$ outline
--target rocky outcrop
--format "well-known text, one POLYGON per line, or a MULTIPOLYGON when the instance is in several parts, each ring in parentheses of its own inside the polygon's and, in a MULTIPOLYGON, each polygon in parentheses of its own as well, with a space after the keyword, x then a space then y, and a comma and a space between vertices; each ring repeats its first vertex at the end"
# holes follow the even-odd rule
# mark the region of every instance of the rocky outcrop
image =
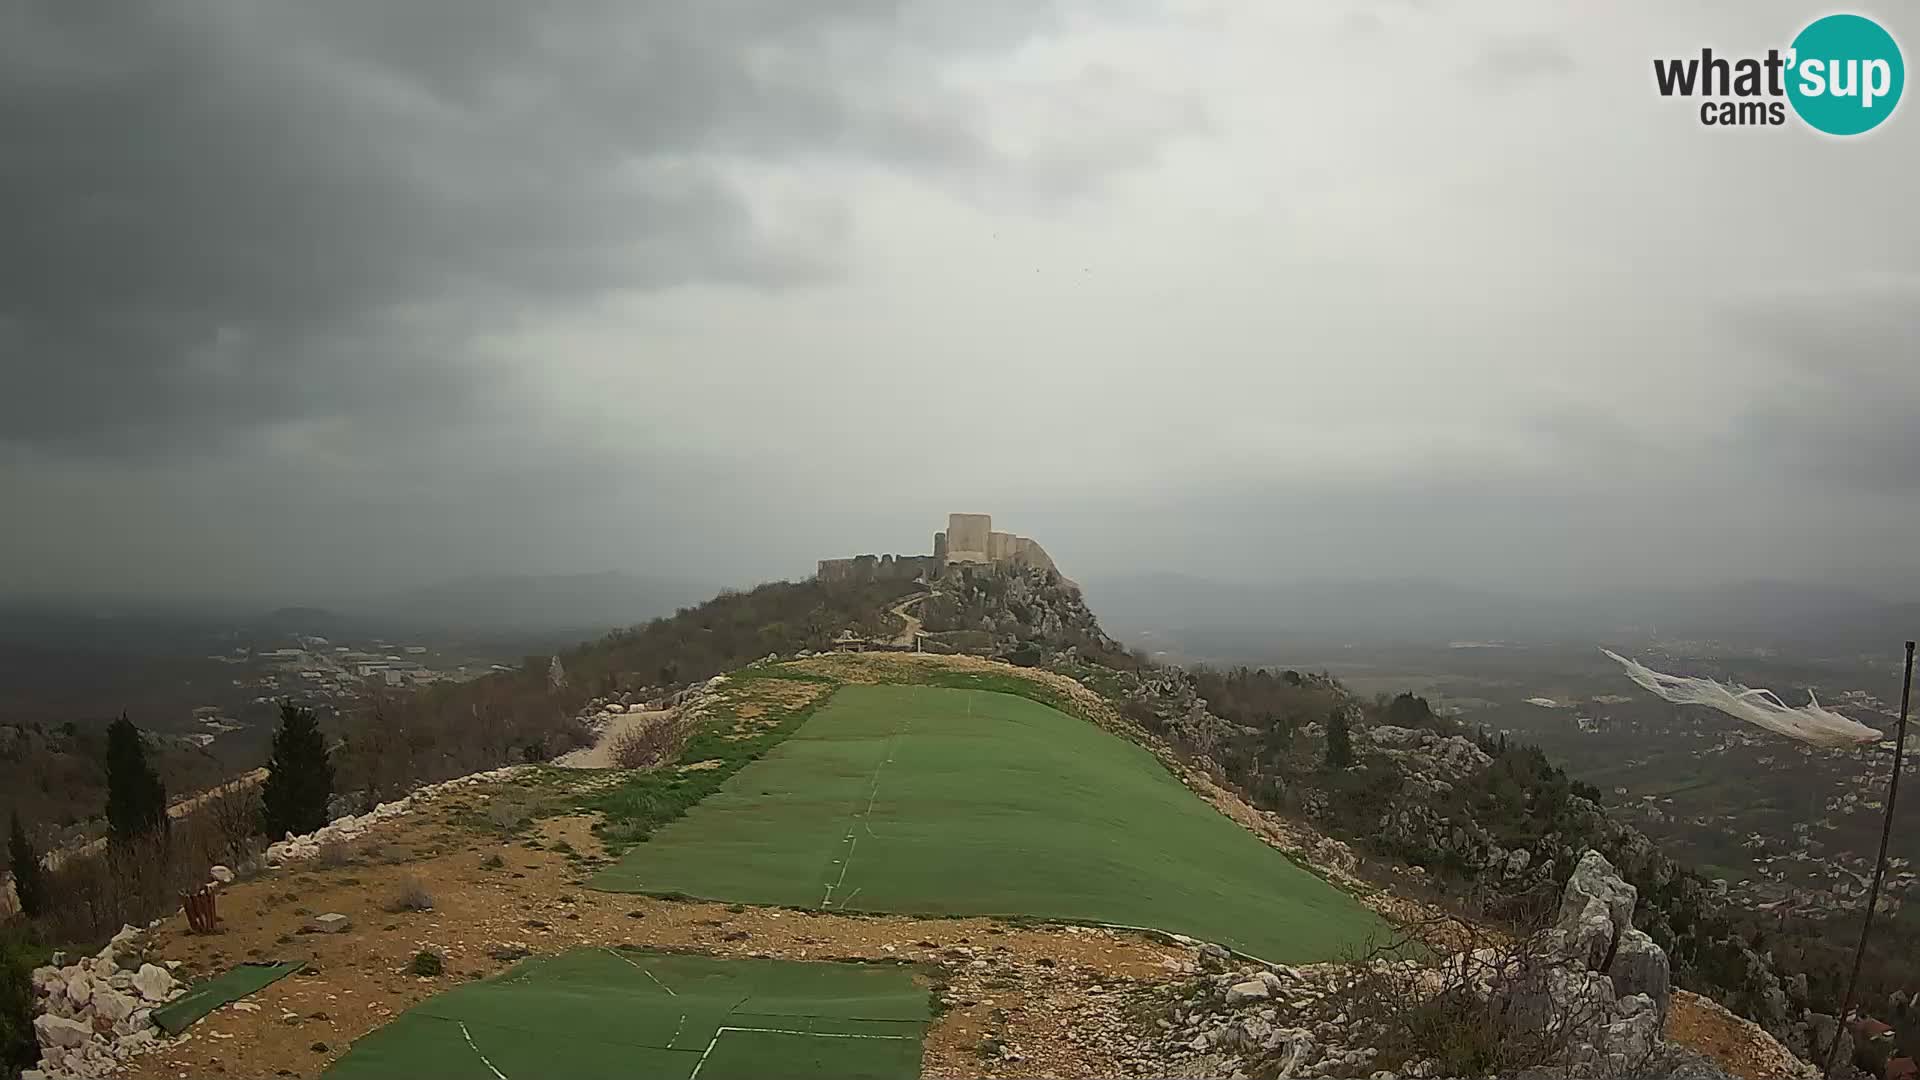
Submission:
POLYGON ((1519 953, 1484 950, 1459 969, 1480 972, 1504 1039, 1534 1044, 1565 1062, 1555 1062, 1568 1077, 1609 1077, 1650 1074, 1670 1055, 1661 1041, 1672 1001, 1668 957, 1651 938, 1631 926, 1637 893, 1598 851, 1585 851, 1565 887, 1556 923, 1519 953))
POLYGON ((1469 739, 1456 735, 1446 735, 1423 729, 1379 725, 1364 730, 1365 736, 1373 742, 1380 753, 1399 764, 1406 774, 1432 781, 1436 779, 1444 783, 1455 783, 1474 775, 1490 763, 1490 757, 1469 739))

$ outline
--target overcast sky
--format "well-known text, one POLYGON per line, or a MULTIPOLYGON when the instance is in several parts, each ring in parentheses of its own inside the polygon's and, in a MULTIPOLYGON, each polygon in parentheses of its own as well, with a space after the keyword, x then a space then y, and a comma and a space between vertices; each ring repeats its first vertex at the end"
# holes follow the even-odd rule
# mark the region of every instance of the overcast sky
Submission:
MULTIPOLYGON (((924 549, 949 510, 988 511, 1085 579, 1170 567, 1271 581, 1417 576, 1534 588, 1760 577, 1868 585, 1920 581, 1920 103, 1864 138, 1831 140, 1799 126, 1717 130, 1653 89, 1652 57, 1782 48, 1821 8, 1800 4, 1540 3, 766 0, 645 4, 506 0, 180 0, 159 4, 0 0, 0 592, 78 590, 311 601, 471 573, 617 570, 726 584, 806 574, 818 556, 924 549)), ((1904 5, 1883 5, 1883 22, 1915 52, 1920 23, 1904 5)))

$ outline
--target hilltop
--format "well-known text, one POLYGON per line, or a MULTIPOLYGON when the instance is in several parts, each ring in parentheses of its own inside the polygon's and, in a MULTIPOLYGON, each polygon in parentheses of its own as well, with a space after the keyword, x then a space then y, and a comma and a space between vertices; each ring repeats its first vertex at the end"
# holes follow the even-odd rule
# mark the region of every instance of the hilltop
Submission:
MULTIPOLYGON (((433 1000, 452 975, 407 975, 414 952, 434 952, 447 972, 477 978, 572 947, 626 945, 800 961, 859 958, 910 961, 937 1004, 922 1024, 926 1075, 1082 1075, 1300 1066, 1310 1045, 1321 1074, 1498 1072, 1538 1063, 1586 1070, 1638 1046, 1635 1068, 1690 1069, 1673 1075, 1791 1075, 1780 1044, 1809 1046, 1827 987, 1776 972, 1758 930, 1534 749, 1461 728, 1410 694, 1364 700, 1328 676, 1290 671, 1171 669, 1121 647, 1051 560, 995 559, 921 567, 909 578, 836 574, 735 593, 472 682, 376 696, 346 722, 335 758, 343 812, 366 813, 324 837, 233 858, 244 880, 221 894, 226 933, 202 939, 168 918, 145 948, 209 975, 243 955, 307 955, 308 972, 262 992, 295 1020, 245 1012, 215 1014, 221 1040, 175 1043, 141 1067, 154 1076, 218 1059, 323 1065, 412 1002, 433 1000), (1494 968, 1443 989, 1498 999, 1549 975, 1556 1010, 1591 1001, 1588 1019, 1527 1029, 1530 1060, 1473 1041, 1467 1016, 1443 1010, 1431 984, 1391 985, 1375 974, 1477 946, 1494 968), (1389 1050, 1343 1044, 1333 1012, 1365 1016, 1389 1050), (619 769, 572 770, 543 763, 596 742, 619 769), (345 937, 299 935, 314 914, 342 911, 355 928, 345 937), (1586 923, 1579 888, 1615 897, 1606 931, 1586 923), (420 784, 503 768, 434 798, 406 794, 420 784), (1128 893, 1125 883, 1143 870, 1175 870, 1178 882, 1128 893), (1607 945, 1575 965, 1570 944, 1599 934, 1607 945), (1647 975, 1615 970, 1615 953, 1647 956, 1647 975), (1563 971, 1593 971, 1600 983, 1563 984, 1563 971), (1111 858, 1073 862, 1125 837, 1111 858), (431 913, 401 901, 416 885, 431 913), (1179 819, 1192 836, 1157 835, 1179 819)), ((72 938, 147 918, 130 907, 98 911, 72 938)))

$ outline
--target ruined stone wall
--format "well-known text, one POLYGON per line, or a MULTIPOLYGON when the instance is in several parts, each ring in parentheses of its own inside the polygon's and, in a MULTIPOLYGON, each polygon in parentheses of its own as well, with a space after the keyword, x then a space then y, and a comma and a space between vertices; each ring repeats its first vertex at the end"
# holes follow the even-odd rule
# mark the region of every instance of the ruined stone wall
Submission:
POLYGON ((921 555, 904 556, 864 554, 850 558, 818 560, 816 577, 823 582, 845 582, 860 583, 891 580, 909 581, 920 575, 933 573, 938 565, 931 556, 921 555))
POLYGON ((1012 552, 1009 557, 1011 561, 1023 566, 1052 571, 1058 574, 1058 569, 1049 555, 1037 541, 1023 537, 1016 537, 1012 552))
POLYGON ((936 564, 945 562, 947 554, 947 539, 945 531, 936 531, 933 537, 933 559, 936 564))

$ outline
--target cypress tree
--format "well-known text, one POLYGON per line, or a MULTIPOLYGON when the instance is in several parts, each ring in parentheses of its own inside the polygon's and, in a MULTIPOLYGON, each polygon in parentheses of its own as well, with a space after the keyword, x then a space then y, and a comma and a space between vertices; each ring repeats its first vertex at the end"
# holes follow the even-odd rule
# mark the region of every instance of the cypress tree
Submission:
POLYGON ((15 889, 22 912, 29 917, 38 916, 45 908, 45 887, 42 868, 37 852, 33 849, 17 810, 12 813, 9 841, 9 854, 15 889))
POLYGON ((333 771, 317 718, 311 710, 288 702, 281 705, 281 724, 273 738, 269 774, 262 791, 268 836, 311 833, 328 823, 328 803, 333 791, 333 771))
POLYGON ((1335 707, 1329 714, 1327 725, 1327 741, 1324 764, 1330 769, 1346 769, 1352 764, 1352 749, 1349 722, 1344 707, 1335 707))
POLYGON ((146 746, 140 730, 124 714, 108 728, 107 762, 108 798, 106 812, 113 839, 123 842, 163 830, 167 820, 165 787, 148 760, 146 746))

